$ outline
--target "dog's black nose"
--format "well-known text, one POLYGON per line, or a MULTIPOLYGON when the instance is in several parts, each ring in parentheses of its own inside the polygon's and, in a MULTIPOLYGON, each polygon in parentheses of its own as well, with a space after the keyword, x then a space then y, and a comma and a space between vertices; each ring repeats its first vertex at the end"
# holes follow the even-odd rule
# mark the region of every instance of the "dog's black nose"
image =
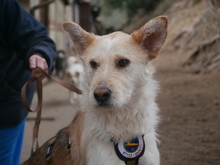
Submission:
POLYGON ((103 87, 98 87, 100 88, 96 88, 94 91, 94 97, 98 102, 102 102, 106 101, 110 98, 111 94, 112 93, 110 89, 103 87))

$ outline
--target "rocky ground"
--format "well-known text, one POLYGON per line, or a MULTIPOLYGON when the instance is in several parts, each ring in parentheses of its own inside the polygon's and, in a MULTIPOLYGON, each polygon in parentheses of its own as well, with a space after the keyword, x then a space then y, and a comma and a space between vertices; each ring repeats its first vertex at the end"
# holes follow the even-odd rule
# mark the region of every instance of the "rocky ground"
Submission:
MULTIPOLYGON (((158 98, 158 102, 161 109, 161 123, 158 130, 160 142, 159 147, 161 155, 161 165, 220 165, 220 83, 220 73, 198 74, 193 73, 188 69, 186 69, 181 66, 182 60, 182 55, 175 54, 165 55, 162 54, 155 62, 157 70, 155 77, 160 83, 161 89, 158 98)), ((43 111, 39 137, 40 144, 42 144, 49 138, 56 134, 57 131, 70 123, 75 113, 75 107, 68 102, 68 91, 54 82, 49 83, 45 82, 43 95, 44 99, 43 111)), ((22 161, 26 160, 30 155, 32 139, 33 118, 37 115, 35 114, 30 114, 27 120, 24 145, 21 160, 22 161)), ((36 105, 36 97, 35 97, 33 106, 36 105)))

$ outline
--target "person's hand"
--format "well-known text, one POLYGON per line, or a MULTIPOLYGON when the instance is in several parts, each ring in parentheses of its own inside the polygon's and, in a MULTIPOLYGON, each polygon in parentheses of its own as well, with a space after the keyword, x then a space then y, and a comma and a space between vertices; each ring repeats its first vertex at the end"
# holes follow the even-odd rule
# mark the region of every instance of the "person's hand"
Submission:
MULTIPOLYGON (((47 74, 48 72, 48 66, 46 60, 38 55, 32 55, 29 59, 30 69, 32 69, 32 72, 34 76, 38 78, 42 76, 43 75, 41 75, 38 73, 37 72, 35 69, 38 67, 42 68, 47 74)), ((43 76, 42 79, 44 78, 43 76)))

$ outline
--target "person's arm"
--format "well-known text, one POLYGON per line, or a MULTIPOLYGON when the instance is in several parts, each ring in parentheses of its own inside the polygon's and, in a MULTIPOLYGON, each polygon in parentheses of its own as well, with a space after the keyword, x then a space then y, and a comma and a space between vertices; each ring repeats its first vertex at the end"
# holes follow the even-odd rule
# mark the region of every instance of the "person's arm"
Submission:
POLYGON ((35 19, 20 6, 16 0, 4 0, 6 4, 4 10, 5 25, 7 30, 6 36, 8 44, 14 49, 15 49, 17 54, 24 62, 27 68, 33 69, 32 65, 33 61, 38 62, 42 67, 43 57, 46 61, 46 66, 50 73, 52 73, 53 67, 53 62, 57 56, 56 47, 54 43, 48 36, 47 30, 45 26, 44 26, 35 19), (36 56, 30 57, 34 55, 39 55, 36 59, 36 56))

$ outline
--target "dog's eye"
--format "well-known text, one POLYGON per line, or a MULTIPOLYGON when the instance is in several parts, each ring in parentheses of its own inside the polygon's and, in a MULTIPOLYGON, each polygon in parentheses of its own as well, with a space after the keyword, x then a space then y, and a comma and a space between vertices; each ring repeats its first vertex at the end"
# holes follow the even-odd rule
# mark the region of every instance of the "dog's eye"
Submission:
POLYGON ((97 69, 98 68, 98 64, 96 62, 92 61, 91 60, 90 65, 92 69, 97 69))
POLYGON ((126 59, 121 59, 120 61, 119 59, 117 66, 120 67, 127 67, 125 66, 129 65, 130 61, 126 59))

